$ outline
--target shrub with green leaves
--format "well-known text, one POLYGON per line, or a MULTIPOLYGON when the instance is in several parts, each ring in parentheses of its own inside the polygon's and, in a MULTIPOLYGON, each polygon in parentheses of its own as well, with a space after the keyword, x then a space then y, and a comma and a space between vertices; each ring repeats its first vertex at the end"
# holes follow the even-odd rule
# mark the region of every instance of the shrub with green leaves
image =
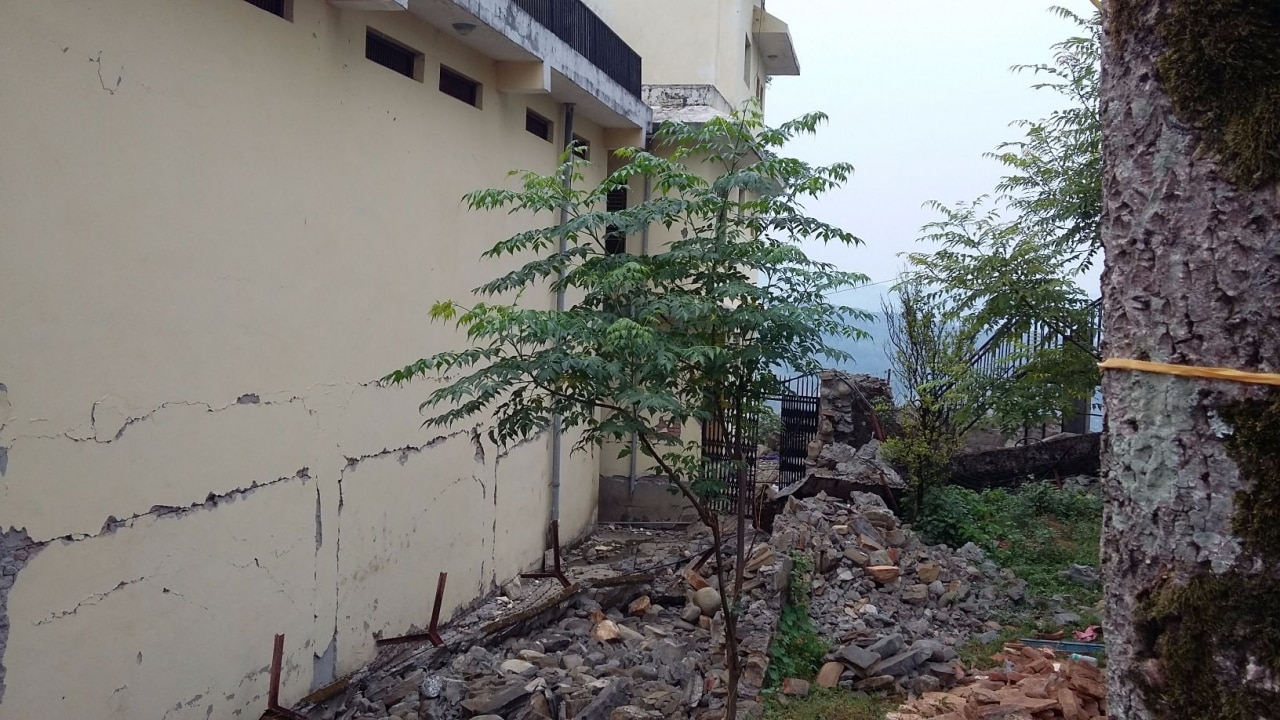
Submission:
POLYGON ((1098 566, 1102 518, 1102 501, 1100 497, 1076 489, 1060 489, 1049 483, 1028 483, 1015 491, 997 489, 978 492, 954 486, 937 488, 926 495, 924 515, 916 528, 929 543, 943 543, 955 548, 971 542, 983 548, 994 561, 1026 580, 1032 595, 1072 594, 1087 600, 1098 592, 1069 584, 1056 574, 1073 563, 1094 567, 1098 566))

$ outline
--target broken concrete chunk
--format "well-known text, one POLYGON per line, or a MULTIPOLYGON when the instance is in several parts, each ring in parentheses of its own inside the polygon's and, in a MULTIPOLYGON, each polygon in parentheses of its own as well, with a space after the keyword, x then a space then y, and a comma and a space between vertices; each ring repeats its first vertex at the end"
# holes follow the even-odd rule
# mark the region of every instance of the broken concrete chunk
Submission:
POLYGON ((905 647, 905 641, 902 635, 896 633, 881 638, 869 647, 868 651, 884 657, 898 653, 905 647))
POLYGON ((847 665, 862 677, 868 677, 870 669, 883 657, 877 652, 861 648, 855 645, 849 645, 839 651, 838 656, 843 663, 847 665))
POLYGON ((874 675, 888 675, 896 677, 905 676, 923 663, 927 656, 920 651, 908 649, 884 659, 871 668, 870 673, 874 675))
POLYGON ((531 676, 536 673, 536 669, 535 665, 527 661, 519 659, 509 659, 500 664, 500 670, 503 674, 510 675, 531 676))
POLYGON ((476 693, 473 687, 473 693, 460 704, 473 715, 492 715, 512 706, 529 695, 529 691, 525 690, 525 682, 521 681, 516 683, 486 689, 476 693))

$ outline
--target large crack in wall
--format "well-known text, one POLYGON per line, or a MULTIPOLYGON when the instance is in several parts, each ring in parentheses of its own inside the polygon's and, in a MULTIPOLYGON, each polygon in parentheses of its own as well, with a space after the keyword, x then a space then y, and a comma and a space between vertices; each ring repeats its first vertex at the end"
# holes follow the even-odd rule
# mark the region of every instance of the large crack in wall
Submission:
MULTIPOLYGON (((484 502, 493 504, 495 516, 488 533, 489 551, 474 559, 483 568, 475 592, 482 594, 495 585, 498 564, 497 467, 513 450, 546 438, 542 435, 490 454, 476 426, 424 439, 385 447, 375 452, 344 451, 339 439, 336 456, 309 456, 311 464, 323 464, 337 472, 327 484, 313 477, 309 467, 301 467, 293 474, 205 495, 203 499, 184 504, 156 504, 143 511, 125 515, 117 509, 98 524, 92 515, 79 527, 60 527, 61 533, 30 534, 30 526, 0 532, 0 708, 4 702, 6 653, 10 638, 9 594, 20 572, 36 554, 54 542, 66 545, 104 537, 135 526, 144 519, 170 518, 177 519, 242 499, 265 487, 296 481, 317 480, 314 497, 314 533, 297 539, 314 546, 316 569, 313 578, 316 593, 327 592, 327 580, 320 575, 320 562, 333 562, 334 579, 333 633, 326 639, 324 626, 299 650, 310 651, 289 660, 296 674, 304 671, 295 661, 310 656, 312 690, 334 680, 340 667, 339 626, 342 602, 342 523, 334 521, 343 514, 345 482, 348 473, 369 460, 392 460, 404 467, 412 457, 457 438, 470 440, 469 458, 475 462, 449 485, 474 482, 484 502)), ((98 445, 133 443, 140 426, 150 424, 167 409, 199 408, 195 416, 206 417, 238 406, 301 405, 322 434, 338 432, 347 404, 336 402, 337 421, 332 424, 321 422, 319 408, 307 406, 307 399, 281 394, 276 401, 249 392, 226 404, 181 400, 148 405, 146 410, 125 410, 123 404, 110 398, 93 403, 88 423, 62 430, 31 435, 15 434, 13 425, 9 425, 5 443, 11 451, 16 444, 21 452, 24 440, 51 440, 98 445)), ((120 602, 113 594, 153 579, 124 573, 74 596, 51 598, 54 605, 44 608, 44 612, 23 614, 24 621, 36 626, 49 625, 97 606, 120 602)), ((167 586, 161 591, 202 608, 198 598, 186 598, 167 586)), ((315 621, 328 622, 329 609, 315 605, 315 621)), ((140 692, 127 684, 117 688, 112 697, 124 691, 140 692)), ((6 470, 0 453, 0 474, 6 470)), ((20 702, 18 695, 12 694, 9 701, 20 702)), ((369 436, 360 444, 369 447, 369 436)), ((9 420, 7 411, 0 422, 9 420)), ((136 441, 149 441, 138 435, 136 441)), ((189 412, 187 420, 196 420, 189 412)))

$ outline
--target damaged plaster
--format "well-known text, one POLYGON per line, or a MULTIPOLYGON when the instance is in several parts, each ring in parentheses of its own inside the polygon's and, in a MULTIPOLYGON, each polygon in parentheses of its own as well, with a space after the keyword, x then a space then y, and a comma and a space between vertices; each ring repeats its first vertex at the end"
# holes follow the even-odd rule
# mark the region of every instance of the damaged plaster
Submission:
POLYGON ((20 572, 31 559, 43 548, 42 544, 34 543, 24 530, 11 528, 7 531, 0 530, 0 704, 4 701, 6 671, 5 658, 10 626, 8 611, 8 598, 20 572))

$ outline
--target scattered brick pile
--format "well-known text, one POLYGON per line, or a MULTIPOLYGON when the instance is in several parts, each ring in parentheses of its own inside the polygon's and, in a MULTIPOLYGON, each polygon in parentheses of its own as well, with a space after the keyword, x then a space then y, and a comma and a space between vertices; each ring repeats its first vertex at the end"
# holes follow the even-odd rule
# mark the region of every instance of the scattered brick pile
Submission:
POLYGON ((1088 662, 1060 659, 1050 650, 1011 644, 993 658, 1003 670, 974 675, 971 682, 946 692, 930 692, 887 715, 888 720, 1106 720, 1106 688, 1103 672, 1088 662))

